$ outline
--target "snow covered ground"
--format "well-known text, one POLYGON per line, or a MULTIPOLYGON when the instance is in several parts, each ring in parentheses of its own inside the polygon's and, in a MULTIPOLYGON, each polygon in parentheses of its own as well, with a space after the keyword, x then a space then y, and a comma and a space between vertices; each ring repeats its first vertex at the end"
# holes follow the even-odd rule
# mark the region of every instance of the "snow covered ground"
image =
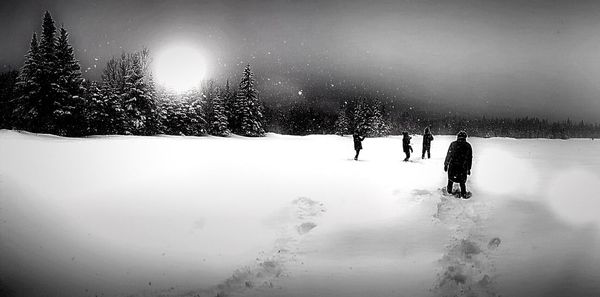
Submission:
POLYGON ((420 160, 421 137, 412 137, 415 154, 409 163, 402 162, 401 137, 365 139, 359 162, 353 161, 352 138, 327 135, 305 137, 270 135, 264 138, 167 137, 105 137, 74 139, 0 131, 0 293, 11 296, 247 296, 600 296, 600 199, 596 191, 600 181, 600 142, 587 139, 559 140, 469 139, 474 149, 474 167, 468 185, 474 196, 470 200, 442 197, 439 190, 445 183, 443 156, 454 136, 435 136, 430 160, 420 160))

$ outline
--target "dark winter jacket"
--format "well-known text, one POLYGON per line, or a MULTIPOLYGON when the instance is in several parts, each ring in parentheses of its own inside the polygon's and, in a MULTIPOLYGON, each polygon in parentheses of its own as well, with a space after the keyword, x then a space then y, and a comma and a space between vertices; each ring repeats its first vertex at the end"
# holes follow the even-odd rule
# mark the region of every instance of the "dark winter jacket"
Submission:
POLYGON ((430 148, 431 144, 431 140, 432 142, 434 139, 434 138, 430 132, 426 132, 423 136, 423 147, 426 148, 430 148))
POLYGON ((411 148, 410 141, 411 137, 407 135, 404 135, 403 140, 403 151, 406 152, 411 152, 412 150, 412 146, 411 148))
POLYGON ((357 150, 361 150, 362 148, 362 142, 365 138, 365 136, 361 136, 357 134, 354 134, 353 137, 354 145, 354 149, 357 150))
POLYGON ((451 181, 462 183, 462 182, 466 182, 467 176, 467 172, 471 171, 472 161, 472 148, 470 144, 464 138, 460 138, 450 144, 445 160, 444 165, 448 172, 448 176, 451 181))

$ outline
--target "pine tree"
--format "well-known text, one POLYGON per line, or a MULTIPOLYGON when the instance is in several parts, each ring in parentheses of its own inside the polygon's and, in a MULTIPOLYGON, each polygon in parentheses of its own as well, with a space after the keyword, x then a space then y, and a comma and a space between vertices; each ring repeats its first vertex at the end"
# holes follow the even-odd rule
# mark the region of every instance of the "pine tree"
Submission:
POLYGON ((41 36, 39 41, 34 33, 26 60, 19 77, 19 89, 20 95, 18 100, 19 106, 16 110, 20 123, 16 126, 30 131, 75 136, 83 134, 85 126, 83 113, 82 82, 81 74, 78 62, 74 59, 72 47, 68 44, 68 33, 62 27, 59 38, 56 34, 56 28, 50 13, 46 12, 43 19, 41 36))
POLYGON ((12 69, 5 72, 0 73, 0 129, 10 129, 14 127, 14 122, 13 111, 15 106, 17 93, 16 86, 19 73, 17 70, 12 70, 12 69))
POLYGON ((126 116, 125 128, 125 133, 139 135, 149 135, 156 132, 152 131, 151 122, 155 121, 156 103, 152 93, 153 89, 144 78, 142 66, 139 57, 133 57, 132 64, 125 78, 124 92, 122 95, 123 108, 126 116))
POLYGON ((265 135, 262 111, 262 108, 258 99, 258 93, 254 86, 253 74, 250 69, 250 65, 246 65, 233 106, 232 115, 233 132, 241 135, 250 136, 263 136, 265 135))
POLYGON ((342 136, 343 136, 350 133, 350 123, 348 118, 346 109, 346 105, 344 104, 338 111, 338 116, 336 121, 334 125, 335 133, 336 134, 342 136))
POLYGON ((21 70, 17 80, 17 92, 19 95, 14 113, 15 121, 15 126, 20 129, 31 131, 40 124, 37 123, 41 101, 40 86, 40 81, 39 77, 41 60, 38 40, 36 33, 33 33, 30 45, 30 48, 27 54, 25 63, 21 70))
POLYGON ((165 134, 174 135, 202 136, 206 134, 206 125, 205 116, 203 108, 203 96, 199 91, 195 90, 183 96, 177 96, 173 94, 161 94, 159 102, 159 111, 161 126, 165 134))
POLYGON ((146 117, 146 126, 145 135, 153 135, 159 133, 162 129, 160 122, 158 108, 156 101, 157 93, 151 69, 151 56, 150 52, 147 48, 143 48, 142 50, 136 53, 139 60, 143 75, 145 84, 147 87, 147 93, 151 99, 150 109, 146 117))
POLYGON ((88 120, 87 133, 95 135, 105 135, 110 133, 110 120, 109 116, 107 112, 106 100, 96 82, 92 82, 87 89, 88 93, 86 95, 87 100, 86 103, 86 117, 88 120))
POLYGON ((207 134, 206 129, 207 123, 205 119, 205 113, 203 107, 201 96, 197 95, 189 100, 185 106, 186 108, 186 116, 188 121, 186 124, 187 129, 189 130, 187 135, 200 136, 207 134))
POLYGON ((187 107, 183 108, 185 103, 181 100, 177 98, 170 98, 168 95, 159 101, 159 105, 161 125, 165 134, 174 135, 185 135, 189 133, 185 130, 187 125, 190 122, 187 118, 187 107))
POLYGON ((58 83, 58 73, 56 49, 57 45, 56 38, 56 28, 50 13, 46 11, 43 19, 41 39, 39 44, 40 54, 40 71, 39 75, 40 93, 41 97, 39 107, 38 119, 34 132, 52 133, 57 134, 58 127, 57 116, 53 111, 61 104, 57 101, 62 92, 58 83))
POLYGON ((217 92, 214 81, 210 80, 204 84, 201 88, 199 99, 200 97, 204 113, 204 114, 209 124, 207 128, 209 134, 212 134, 212 120, 214 116, 213 113, 213 98, 217 92))
POLYGON ((81 96, 85 90, 82 85, 83 81, 81 70, 79 63, 75 58, 73 48, 69 43, 67 31, 62 27, 61 27, 57 45, 57 49, 56 53, 59 75, 59 81, 64 90, 65 90, 72 96, 81 96))
POLYGON ((81 128, 85 127, 84 104, 84 100, 82 96, 85 91, 79 63, 74 57, 73 49, 68 40, 68 32, 63 28, 61 28, 56 47, 56 65, 58 84, 60 88, 59 96, 55 101, 56 103, 54 113, 57 124, 57 133, 60 135, 79 136, 86 132, 81 128))
POLYGON ((150 55, 148 49, 133 53, 123 53, 118 57, 113 57, 107 62, 102 75, 102 93, 110 112, 114 115, 113 133, 123 134, 152 135, 159 133, 168 133, 163 126, 166 111, 161 109, 169 107, 163 102, 156 102, 157 94, 149 67, 150 61, 150 55))
POLYGON ((389 129, 383 118, 381 110, 381 104, 377 99, 373 104, 369 105, 368 110, 369 108, 369 116, 367 122, 369 132, 367 134, 368 136, 373 137, 380 137, 389 135, 389 129))
POLYGON ((123 108, 122 95, 123 90, 120 87, 120 80, 116 76, 118 72, 116 71, 119 67, 117 59, 112 58, 108 63, 102 74, 102 81, 100 89, 101 99, 102 97, 104 111, 109 119, 107 127, 100 129, 107 134, 124 134, 126 128, 125 113, 123 108))
POLYGON ((209 120, 209 134, 217 136, 228 136, 230 132, 228 128, 228 120, 226 114, 225 102, 217 92, 211 100, 212 102, 211 107, 212 105, 212 116, 209 120))
POLYGON ((361 98, 356 102, 354 111, 353 116, 353 132, 358 132, 365 135, 368 131, 368 112, 366 100, 361 98))
POLYGON ((225 86, 222 90, 220 95, 224 102, 225 110, 225 114, 228 120, 228 127, 230 131, 233 129, 232 121, 233 117, 233 111, 234 107, 235 97, 232 92, 230 86, 229 79, 227 79, 226 82, 225 86))

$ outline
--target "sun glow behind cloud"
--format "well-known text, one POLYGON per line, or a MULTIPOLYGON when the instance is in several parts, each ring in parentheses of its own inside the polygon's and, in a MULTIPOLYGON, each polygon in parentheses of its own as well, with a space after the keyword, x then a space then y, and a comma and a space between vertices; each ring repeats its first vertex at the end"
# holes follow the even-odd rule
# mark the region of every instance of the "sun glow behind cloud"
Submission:
POLYGON ((199 49, 189 44, 176 44, 167 46, 157 53, 153 69, 155 80, 168 89, 178 93, 184 92, 200 85, 206 74, 207 68, 205 57, 199 49))

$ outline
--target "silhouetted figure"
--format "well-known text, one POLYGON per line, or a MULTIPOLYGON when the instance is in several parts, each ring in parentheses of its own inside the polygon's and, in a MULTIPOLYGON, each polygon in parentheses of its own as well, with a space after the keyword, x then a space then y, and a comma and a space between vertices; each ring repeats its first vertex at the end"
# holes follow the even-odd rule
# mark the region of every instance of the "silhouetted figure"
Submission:
POLYGON ((403 134, 403 140, 402 138, 403 146, 403 150, 406 156, 404 160, 402 161, 408 161, 410 157, 410 155, 413 150, 411 144, 410 146, 410 141, 411 137, 409 136, 408 132, 404 131, 403 134))
POLYGON ((467 176, 471 174, 472 158, 472 147, 466 140, 468 134, 464 131, 460 131, 457 135, 457 140, 450 144, 444 163, 444 171, 448 171, 448 179, 447 192, 452 194, 452 187, 454 182, 459 183, 460 185, 460 197, 467 198, 466 182, 467 176))
POLYGON ((431 141, 435 140, 431 133, 429 127, 426 127, 424 131, 423 139, 422 144, 422 159, 426 158, 425 157, 426 152, 429 159, 431 158, 430 150, 431 146, 431 141))
POLYGON ((360 151, 362 148, 362 142, 365 138, 365 136, 362 136, 358 133, 360 132, 355 131, 353 134, 354 148, 356 152, 356 154, 354 158, 354 160, 358 160, 358 158, 360 151))

